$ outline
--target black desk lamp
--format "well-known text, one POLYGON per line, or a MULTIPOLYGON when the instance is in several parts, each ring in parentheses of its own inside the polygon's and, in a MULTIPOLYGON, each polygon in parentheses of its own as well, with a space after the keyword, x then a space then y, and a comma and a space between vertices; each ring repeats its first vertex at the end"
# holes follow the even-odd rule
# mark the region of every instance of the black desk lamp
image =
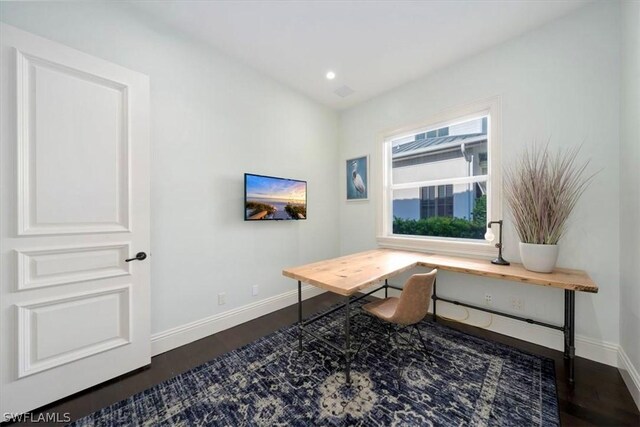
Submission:
POLYGON ((509 265, 511 264, 502 257, 502 230, 503 220, 493 221, 488 222, 487 227, 487 231, 484 236, 487 241, 491 242, 495 239, 495 235, 493 233, 491 228, 492 224, 497 224, 500 226, 498 243, 495 244, 495 247, 499 249, 498 257, 490 262, 498 265, 509 265))

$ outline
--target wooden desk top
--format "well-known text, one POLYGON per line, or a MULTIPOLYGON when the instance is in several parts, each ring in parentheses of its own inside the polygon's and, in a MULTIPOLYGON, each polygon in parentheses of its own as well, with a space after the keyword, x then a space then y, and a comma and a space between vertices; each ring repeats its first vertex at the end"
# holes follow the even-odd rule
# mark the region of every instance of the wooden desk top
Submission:
POLYGON ((556 269, 551 273, 539 273, 528 271, 520 264, 512 264, 508 266, 495 265, 486 260, 457 257, 388 249, 376 249, 296 267, 283 269, 283 275, 341 295, 351 295, 363 289, 417 266, 427 267, 518 282, 570 290, 597 293, 599 289, 586 272, 578 270, 556 269))

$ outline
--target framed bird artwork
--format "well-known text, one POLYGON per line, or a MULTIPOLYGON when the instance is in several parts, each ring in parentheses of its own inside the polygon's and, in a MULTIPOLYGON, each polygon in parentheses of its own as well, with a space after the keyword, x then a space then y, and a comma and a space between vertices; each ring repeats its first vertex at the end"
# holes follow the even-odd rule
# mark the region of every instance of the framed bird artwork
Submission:
POLYGON ((359 157, 346 160, 346 191, 347 201, 357 201, 368 200, 368 192, 369 188, 368 175, 368 171, 369 155, 359 157))

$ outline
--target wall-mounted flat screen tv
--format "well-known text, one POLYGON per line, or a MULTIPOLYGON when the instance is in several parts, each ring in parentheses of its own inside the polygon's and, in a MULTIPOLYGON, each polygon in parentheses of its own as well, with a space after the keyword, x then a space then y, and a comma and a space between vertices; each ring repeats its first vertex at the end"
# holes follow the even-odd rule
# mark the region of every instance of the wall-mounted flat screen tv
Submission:
POLYGON ((307 220, 307 183, 304 181, 259 175, 245 173, 245 221, 262 220, 307 220))

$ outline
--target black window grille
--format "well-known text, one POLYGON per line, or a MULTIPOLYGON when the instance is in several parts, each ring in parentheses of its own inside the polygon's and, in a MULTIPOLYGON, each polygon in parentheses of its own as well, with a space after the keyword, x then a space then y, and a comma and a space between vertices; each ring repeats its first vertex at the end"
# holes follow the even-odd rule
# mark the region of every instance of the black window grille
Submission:
POLYGON ((453 217, 453 185, 443 185, 439 186, 434 186, 422 187, 420 190, 421 197, 420 204, 420 214, 421 218, 428 218, 438 216, 453 217))

